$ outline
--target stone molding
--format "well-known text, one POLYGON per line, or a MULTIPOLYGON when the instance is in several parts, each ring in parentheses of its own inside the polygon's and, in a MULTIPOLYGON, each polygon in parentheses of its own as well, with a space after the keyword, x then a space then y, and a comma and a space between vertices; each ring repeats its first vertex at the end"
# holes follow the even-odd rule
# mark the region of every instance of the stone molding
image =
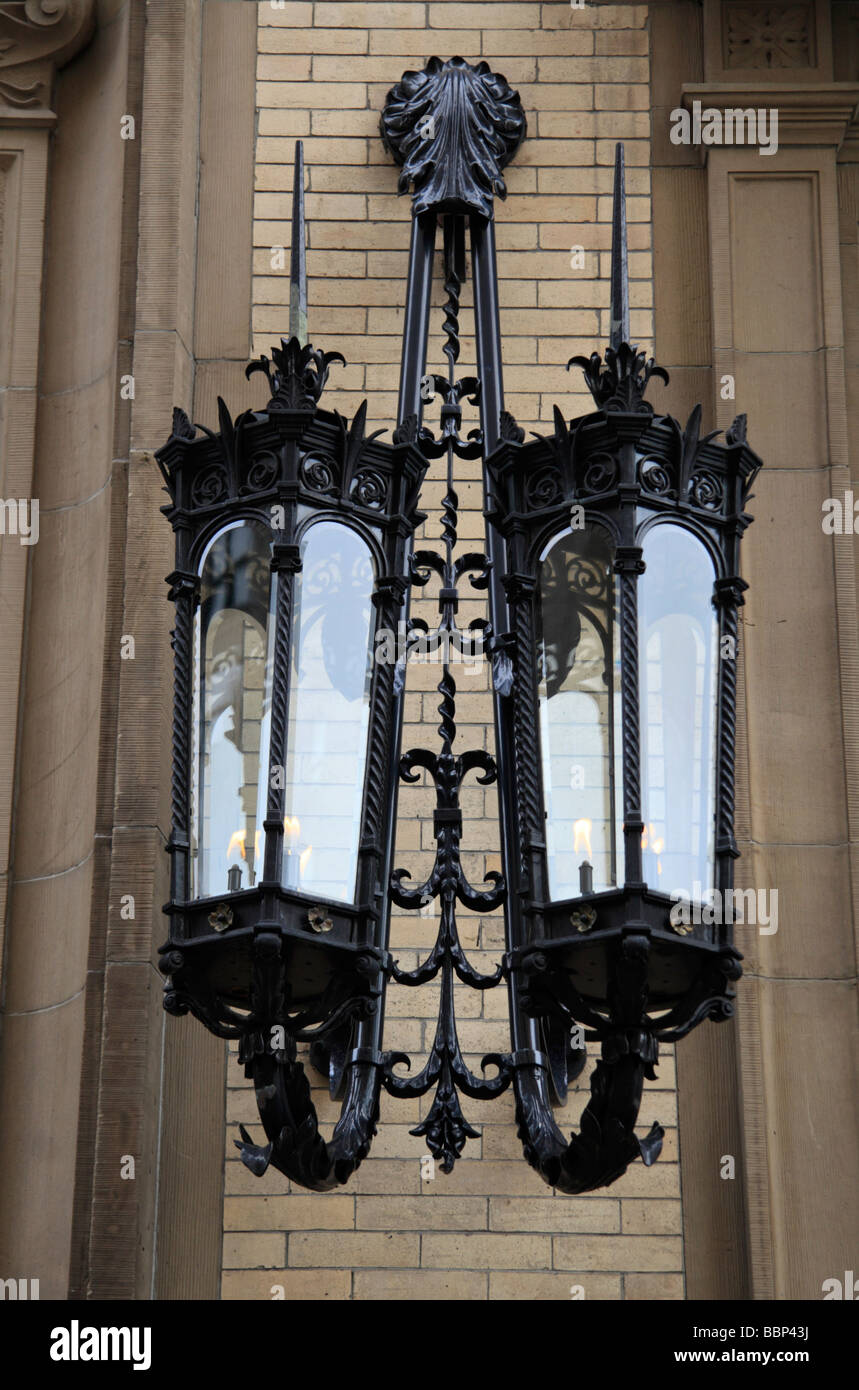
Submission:
POLYGON ((0 6, 0 126, 51 126, 57 118, 50 107, 53 74, 80 51, 90 39, 95 26, 95 0, 5 0, 0 6))
MULTIPOLYGON (((681 90, 683 106, 691 112, 693 101, 699 101, 702 109, 711 108, 722 112, 730 108, 778 108, 778 147, 791 146, 841 147, 848 139, 853 140, 859 127, 859 84, 839 82, 812 86, 797 83, 769 84, 763 88, 757 83, 716 83, 684 84, 681 90)), ((706 159, 707 147, 701 146, 702 157, 706 159)))

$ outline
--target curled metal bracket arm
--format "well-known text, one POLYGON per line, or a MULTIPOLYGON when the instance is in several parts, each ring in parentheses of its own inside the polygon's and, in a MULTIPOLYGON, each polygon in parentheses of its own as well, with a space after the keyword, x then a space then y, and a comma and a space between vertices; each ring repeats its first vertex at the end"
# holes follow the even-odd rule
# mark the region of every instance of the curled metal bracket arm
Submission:
POLYGON ((609 1185, 622 1175, 630 1163, 640 1157, 649 1167, 660 1154, 665 1130, 656 1122, 643 1141, 634 1133, 645 1079, 654 1080, 658 1051, 658 1031, 646 1014, 650 938, 646 930, 628 933, 610 960, 609 1016, 594 1012, 580 996, 564 964, 550 960, 544 952, 517 952, 508 963, 512 972, 523 970, 527 978, 523 992, 523 1005, 530 1014, 559 1020, 566 1029, 576 1020, 592 1029, 585 1037, 602 1042, 601 1055, 591 1076, 591 1097, 582 1115, 580 1131, 567 1142, 553 1119, 547 1083, 549 1058, 531 1051, 514 1055, 517 1125, 526 1158, 548 1184, 572 1195, 609 1185))
POLYGON ((654 1077, 656 1041, 641 1032, 638 1038, 654 1045, 652 1050, 617 1034, 607 1042, 591 1076, 591 1098, 582 1115, 580 1131, 567 1142, 553 1117, 547 1082, 547 1059, 536 1053, 514 1054, 513 1062, 517 1127, 526 1158, 548 1185, 572 1196, 608 1186, 622 1176, 631 1162, 640 1157, 647 1166, 655 1162, 661 1151, 664 1129, 655 1122, 644 1140, 633 1132, 640 1106, 644 1079, 654 1077))
POLYGON ((265 1146, 255 1144, 243 1126, 236 1144, 245 1165, 258 1176, 273 1166, 297 1183, 312 1190, 325 1191, 346 1182, 368 1152, 376 1128, 380 1090, 380 1055, 369 1048, 355 1048, 346 1065, 346 1089, 339 1120, 329 1143, 320 1136, 310 1085, 297 1053, 297 1041, 330 1035, 352 1021, 359 1021, 371 1018, 378 1008, 378 972, 387 969, 387 960, 367 954, 358 958, 355 971, 367 981, 367 992, 356 997, 353 983, 336 975, 321 998, 301 1012, 291 1007, 281 947, 274 933, 260 933, 255 944, 252 1012, 242 1032, 238 1055, 247 1076, 253 1079, 259 1113, 268 1142, 265 1146), (315 1021, 320 1025, 311 1031, 306 1026, 315 1021), (279 961, 280 970, 271 969, 279 961))
POLYGON ((381 1058, 354 1054, 347 1065, 347 1081, 340 1119, 329 1142, 321 1137, 308 1079, 292 1045, 280 1053, 258 1052, 247 1064, 247 1073, 253 1077, 261 1121, 269 1142, 264 1146, 255 1145, 244 1126, 240 1126, 241 1141, 235 1141, 244 1164, 259 1177, 271 1165, 305 1188, 322 1193, 345 1183, 367 1155, 377 1127, 381 1084, 381 1058))

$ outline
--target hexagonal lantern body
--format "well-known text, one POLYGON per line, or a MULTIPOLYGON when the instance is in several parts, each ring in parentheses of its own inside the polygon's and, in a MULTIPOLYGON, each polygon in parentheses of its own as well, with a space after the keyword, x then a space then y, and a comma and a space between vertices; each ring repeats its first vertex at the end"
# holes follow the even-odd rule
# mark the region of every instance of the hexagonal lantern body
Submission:
POLYGON ((738 544, 750 517, 743 511, 760 461, 745 442, 745 417, 736 419, 722 444, 700 433, 701 408, 696 406, 684 430, 671 416, 656 416, 644 396, 650 377, 667 375, 625 340, 598 357, 571 359, 583 370, 598 410, 568 424, 555 408, 555 434, 526 443, 513 427, 487 463, 494 486, 489 518, 504 537, 507 597, 516 650, 516 678, 509 715, 522 931, 510 961, 526 1012, 538 1021, 556 1096, 563 1098, 572 1066, 569 1031, 580 1024, 583 1038, 602 1041, 603 1086, 622 1091, 600 1116, 632 1130, 644 1076, 651 1075, 659 1041, 675 1041, 703 1019, 728 1017, 740 958, 732 944, 734 757, 738 610, 745 586, 738 574, 738 544))
POLYGON ((176 607, 172 813, 170 931, 162 955, 168 1011, 193 1014, 219 1036, 241 1038, 241 1057, 256 1074, 270 1056, 283 1060, 301 1037, 350 1036, 350 1024, 373 1017, 382 982, 396 769, 399 685, 395 663, 374 660, 382 630, 396 634, 404 612, 408 546, 422 515, 415 507, 426 464, 412 443, 386 444, 366 432, 366 401, 351 424, 317 405, 335 354, 323 354, 293 338, 247 368, 266 372, 273 392, 265 410, 232 417, 219 400, 220 430, 198 432, 181 410, 174 411, 173 435, 157 456, 172 502, 163 509, 176 533, 176 569, 168 580, 176 607))

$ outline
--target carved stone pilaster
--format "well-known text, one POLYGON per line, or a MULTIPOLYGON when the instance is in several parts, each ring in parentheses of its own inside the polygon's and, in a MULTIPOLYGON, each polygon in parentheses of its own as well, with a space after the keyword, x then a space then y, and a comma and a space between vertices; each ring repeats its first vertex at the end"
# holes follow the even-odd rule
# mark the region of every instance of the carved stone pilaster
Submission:
POLYGON ((94 0, 5 0, 0 6, 0 126, 21 125, 51 126, 57 119, 50 105, 53 74, 86 45, 94 30, 94 0))

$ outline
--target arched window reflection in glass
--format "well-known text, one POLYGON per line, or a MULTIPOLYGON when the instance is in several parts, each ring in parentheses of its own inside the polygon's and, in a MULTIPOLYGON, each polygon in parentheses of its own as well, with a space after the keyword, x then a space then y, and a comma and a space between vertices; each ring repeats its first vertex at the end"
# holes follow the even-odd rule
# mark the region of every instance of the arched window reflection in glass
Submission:
POLYGON ((681 893, 698 900, 713 884, 714 868, 716 662, 718 647, 718 624, 712 601, 715 575, 713 563, 702 542, 684 528, 660 523, 645 534, 642 550, 646 568, 639 582, 642 792, 645 827, 642 840, 644 877, 651 888, 671 894, 681 893))
POLYGON ((547 814, 546 831, 550 894, 553 900, 577 897, 583 892, 604 890, 618 884, 618 854, 622 846, 621 713, 617 601, 617 587, 613 570, 613 546, 603 528, 591 525, 556 537, 541 556, 538 597, 539 707, 543 775, 547 814))
POLYGON ((283 877, 283 886, 336 901, 355 900, 357 860, 367 746, 373 628, 371 597, 374 579, 373 561, 367 544, 354 530, 337 522, 321 521, 308 528, 302 544, 302 568, 296 576, 293 659, 290 684, 283 877))
POLYGON ((195 635, 196 717, 194 723, 194 764, 197 774, 192 779, 192 893, 199 898, 255 886, 262 869, 269 741, 271 650, 274 629, 270 555, 271 531, 258 523, 242 521, 225 528, 209 544, 201 562, 201 588, 195 635))

